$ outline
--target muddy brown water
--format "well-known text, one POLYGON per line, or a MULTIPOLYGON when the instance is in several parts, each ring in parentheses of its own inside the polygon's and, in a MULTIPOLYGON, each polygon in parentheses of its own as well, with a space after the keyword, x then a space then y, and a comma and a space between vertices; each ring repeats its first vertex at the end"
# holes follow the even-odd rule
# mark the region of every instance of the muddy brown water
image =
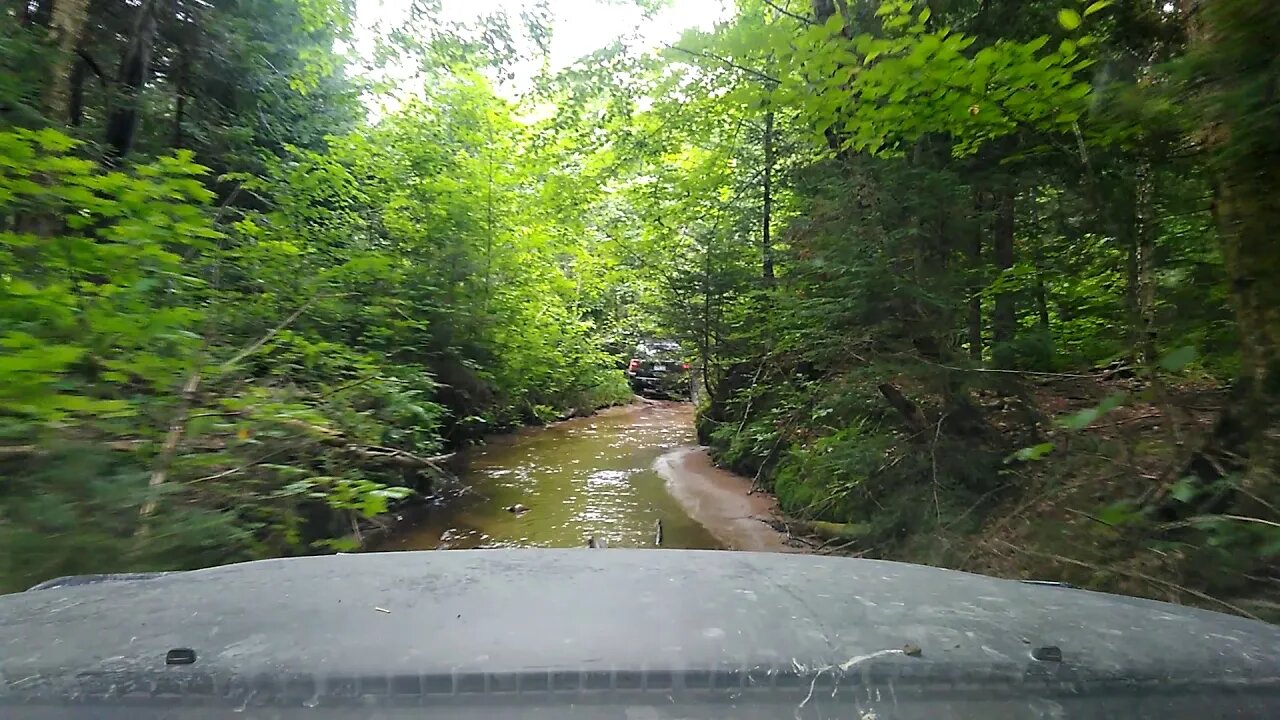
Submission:
POLYGON ((420 520, 398 531, 375 549, 380 551, 509 547, 585 547, 592 536, 605 539, 609 547, 657 547, 656 526, 661 520, 663 548, 716 549, 734 546, 731 528, 715 528, 716 518, 702 518, 714 526, 709 529, 689 515, 699 510, 695 488, 672 494, 683 478, 673 476, 671 459, 690 452, 694 443, 693 410, 689 403, 646 401, 595 415, 500 437, 469 453, 461 481, 472 490, 424 513, 420 520), (516 515, 504 509, 519 503, 530 511, 516 515))

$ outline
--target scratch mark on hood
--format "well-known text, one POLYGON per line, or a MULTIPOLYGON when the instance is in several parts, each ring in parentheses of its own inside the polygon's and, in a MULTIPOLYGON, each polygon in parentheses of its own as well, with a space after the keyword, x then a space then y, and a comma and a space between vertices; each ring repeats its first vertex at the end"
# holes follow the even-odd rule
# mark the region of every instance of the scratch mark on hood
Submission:
MULTIPOLYGON (((900 649, 886 649, 867 654, 852 657, 842 663, 822 666, 815 668, 808 692, 805 697, 796 708, 795 717, 799 720, 801 712, 811 699, 814 693, 817 681, 823 673, 830 672, 834 673, 838 678, 864 662, 880 657, 906 654, 900 649)), ((803 672, 807 669, 793 658, 792 663, 797 670, 803 672)))

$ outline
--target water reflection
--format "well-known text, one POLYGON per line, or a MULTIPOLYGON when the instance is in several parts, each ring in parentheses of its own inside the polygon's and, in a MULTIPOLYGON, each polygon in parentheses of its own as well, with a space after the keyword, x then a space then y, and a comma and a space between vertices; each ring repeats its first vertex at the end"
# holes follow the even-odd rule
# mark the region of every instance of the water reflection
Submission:
POLYGON ((662 520, 663 547, 694 548, 720 548, 710 533, 683 512, 652 467, 659 455, 694 442, 691 405, 663 402, 614 409, 599 415, 495 439, 487 446, 473 453, 462 480, 475 490, 442 507, 432 508, 417 525, 397 534, 377 550, 400 550, 528 546, 535 547, 584 547, 592 536, 605 539, 610 547, 654 547, 657 521, 662 520), (518 516, 503 509, 518 503, 531 509, 518 516))

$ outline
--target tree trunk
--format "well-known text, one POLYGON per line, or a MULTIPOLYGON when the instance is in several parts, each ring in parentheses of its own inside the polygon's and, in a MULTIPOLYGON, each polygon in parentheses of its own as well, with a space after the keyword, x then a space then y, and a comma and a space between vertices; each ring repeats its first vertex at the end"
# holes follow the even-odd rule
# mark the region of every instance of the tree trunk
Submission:
POLYGON ((79 127, 83 120, 83 109, 84 83, 89 69, 87 63, 79 58, 75 58, 69 82, 70 91, 67 112, 67 123, 73 127, 79 127))
POLYGON ((1243 451, 1249 459, 1250 476, 1271 477, 1280 462, 1280 443, 1275 433, 1280 407, 1280 254, 1275 250, 1274 228, 1280 227, 1280 172, 1273 167, 1263 177, 1257 174, 1224 178, 1219 187, 1217 199, 1219 226, 1240 336, 1239 410, 1246 433, 1243 451))
POLYGON ((774 162, 774 130, 775 116, 773 110, 768 110, 765 115, 765 125, 763 141, 764 158, 763 181, 762 255, 762 276, 766 283, 771 283, 774 279, 774 261, 771 237, 772 209, 773 200, 772 191, 772 178, 774 162))
POLYGON ((1128 328, 1127 335, 1129 346, 1127 357, 1128 363, 1133 366, 1138 365, 1142 340, 1142 317, 1140 296, 1141 290, 1138 230, 1138 222, 1136 218, 1137 201, 1130 206, 1134 212, 1132 218, 1127 211, 1126 216, 1120 219, 1119 232, 1124 233, 1124 243, 1126 252, 1125 273, 1126 278, 1125 291, 1125 305, 1128 328))
POLYGON ((982 312, 982 249, 986 224, 987 207, 984 193, 979 189, 974 190, 974 221, 968 250, 969 270, 970 274, 967 325, 967 332, 969 356, 976 363, 981 363, 983 355, 982 312))
POLYGON ((122 57, 119 75, 119 94, 118 103, 111 113, 107 125, 105 138, 111 158, 118 161, 126 157, 133 148, 139 123, 139 105, 141 92, 148 80, 156 31, 159 0, 142 0, 137 10, 137 15, 132 35, 122 57))
POLYGON ((185 140, 183 130, 183 123, 185 114, 186 100, 187 56, 183 50, 179 48, 176 69, 173 80, 175 102, 173 124, 173 130, 170 144, 172 148, 179 149, 183 147, 185 140))
POLYGON ((1155 239, 1157 234, 1153 213, 1154 190, 1150 160, 1144 157, 1139 160, 1135 178, 1135 226, 1134 230, 1136 253, 1137 305, 1139 324, 1137 329, 1142 363, 1152 374, 1158 362, 1156 319, 1155 239))
MULTIPOLYGON (((993 357, 998 368, 1011 368, 1014 363, 1012 344, 1016 333, 1016 316, 1015 293, 1008 291, 998 293, 995 297, 993 319, 993 357)), ((997 203, 994 233, 994 266, 1002 273, 1013 267, 1014 262, 1015 206, 1015 189, 1010 184, 1000 192, 997 203)))
MULTIPOLYGON (((88 16, 88 0, 58 0, 51 8, 48 22, 57 48, 45 96, 45 105, 49 118, 61 123, 69 117, 76 71, 82 64, 77 58, 75 53, 88 16)), ((46 3, 40 3, 40 8, 45 7, 46 3)), ((40 9, 40 13, 47 11, 40 9)))
POLYGON ((1047 297, 1047 286, 1045 278, 1043 253, 1044 239, 1046 231, 1040 227, 1039 201, 1034 187, 1029 193, 1029 224, 1035 240, 1034 244, 1033 259, 1035 274, 1035 282, 1033 290, 1033 300, 1037 314, 1039 328, 1046 336, 1046 340, 1051 340, 1050 329, 1050 320, 1047 297))
POLYGON ((1276 251, 1275 228, 1280 227, 1280 153, 1273 139, 1280 134, 1280 118, 1274 109, 1280 81, 1275 72, 1275 38, 1280 36, 1280 18, 1269 4, 1248 0, 1182 1, 1200 77, 1196 86, 1211 96, 1210 111, 1196 140, 1208 151, 1216 181, 1214 209, 1240 338, 1240 371, 1231 399, 1218 421, 1213 446, 1198 453, 1197 459, 1207 459, 1197 474, 1206 481, 1243 470, 1240 485, 1251 496, 1276 501, 1280 494, 1275 474, 1280 466, 1280 254, 1276 251))
POLYGON ((1036 272, 1035 299, 1038 320, 1040 329, 1046 333, 1050 331, 1050 317, 1048 308, 1046 284, 1044 280, 1044 271, 1038 266, 1036 272))

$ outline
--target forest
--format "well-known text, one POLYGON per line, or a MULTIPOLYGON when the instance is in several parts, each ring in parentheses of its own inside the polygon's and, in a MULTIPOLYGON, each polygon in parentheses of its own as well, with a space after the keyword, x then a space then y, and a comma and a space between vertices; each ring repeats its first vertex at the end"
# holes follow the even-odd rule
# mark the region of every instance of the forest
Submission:
MULTIPOLYGON (((734 0, 712 30, 692 30, 654 49, 625 36, 562 69, 545 62, 559 2, 530 2, 464 22, 444 18, 439 3, 420 0, 364 53, 353 0, 6 0, 0 14, 0 333, 0 591, 71 573, 190 568, 247 559, 357 549, 363 524, 446 481, 448 455, 487 435, 628 401, 625 355, 641 337, 678 337, 700 385, 697 430, 717 461, 773 493, 797 526, 821 527, 839 552, 1068 583, 1280 619, 1280 257, 1270 238, 1280 223, 1280 14, 1253 0, 734 0)), ((649 15, 662 11, 661 0, 631 0, 649 15)))

